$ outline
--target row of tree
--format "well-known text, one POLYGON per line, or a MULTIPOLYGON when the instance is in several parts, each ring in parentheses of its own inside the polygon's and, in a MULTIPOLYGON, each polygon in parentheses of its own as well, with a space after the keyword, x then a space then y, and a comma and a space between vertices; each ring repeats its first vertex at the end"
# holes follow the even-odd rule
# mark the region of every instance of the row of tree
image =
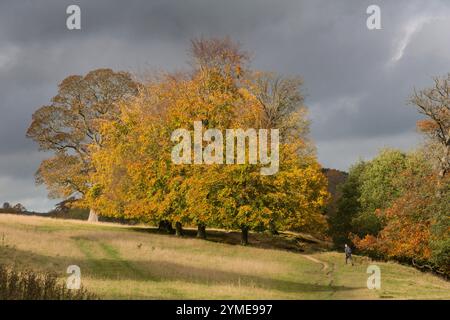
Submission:
POLYGON ((0 212, 7 213, 23 213, 27 211, 25 207, 20 203, 13 205, 8 202, 4 202, 2 207, 0 208, 0 212))
MULTIPOLYGON (((43 161, 37 173, 37 181, 48 186, 51 196, 77 199, 74 203, 91 209, 90 219, 94 221, 97 213, 104 216, 131 219, 168 226, 175 225, 177 234, 182 235, 182 225, 197 225, 199 237, 206 237, 205 228, 211 226, 242 230, 242 244, 248 243, 248 230, 265 230, 296 229, 320 233, 326 229, 326 221, 322 213, 328 199, 327 183, 315 156, 314 148, 308 137, 308 123, 301 88, 302 80, 296 77, 285 77, 252 69, 249 63, 249 55, 228 38, 220 39, 198 39, 191 41, 191 69, 185 72, 159 74, 139 83, 126 73, 103 69, 93 71, 84 76, 69 76, 59 86, 59 91, 50 104, 36 111, 27 135, 39 143, 41 149, 54 152, 54 156, 43 161), (172 147, 171 135, 176 129, 183 128, 193 131, 193 121, 201 121, 204 130, 212 128, 225 132, 228 128, 253 129, 280 129, 279 164, 278 174, 265 176, 260 174, 261 164, 248 164, 248 144, 246 151, 246 164, 207 164, 200 165, 174 164, 171 159, 172 147)), ((217 156, 211 147, 216 141, 203 142, 203 151, 217 156)))
POLYGON ((425 143, 418 150, 408 153, 390 149, 383 150, 371 161, 361 161, 353 166, 346 181, 341 187, 341 196, 337 204, 337 211, 330 218, 330 232, 336 244, 340 246, 344 243, 352 241, 355 246, 363 252, 379 258, 391 258, 435 271, 450 276, 450 178, 448 173, 450 168, 450 74, 446 78, 435 78, 433 87, 414 93, 411 102, 427 118, 418 122, 418 129, 426 135, 425 143))

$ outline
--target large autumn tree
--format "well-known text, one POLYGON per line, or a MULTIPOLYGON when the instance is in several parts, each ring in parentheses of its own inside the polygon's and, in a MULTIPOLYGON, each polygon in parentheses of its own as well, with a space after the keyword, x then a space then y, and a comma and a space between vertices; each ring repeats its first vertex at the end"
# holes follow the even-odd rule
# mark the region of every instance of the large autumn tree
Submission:
POLYGON ((194 182, 194 178, 204 175, 205 167, 173 165, 171 161, 171 133, 179 128, 193 129, 193 121, 203 122, 204 129, 213 128, 225 129, 232 126, 232 119, 237 117, 236 110, 242 110, 243 97, 236 84, 245 67, 246 54, 242 53, 236 44, 226 39, 197 39, 192 41, 191 51, 192 57, 191 65, 192 69, 184 73, 160 75, 148 83, 137 100, 123 105, 120 119, 104 124, 105 148, 90 147, 95 151, 95 162, 98 169, 92 179, 97 181, 94 191, 90 193, 93 207, 101 208, 104 215, 136 217, 153 222, 170 221, 176 224, 177 234, 181 234, 180 227, 182 223, 193 223, 199 225, 199 234, 204 238, 206 224, 211 222, 211 213, 207 210, 199 211, 198 206, 188 208, 183 194, 189 191, 189 184, 194 182))
POLYGON ((209 106, 204 110, 215 110, 206 112, 197 106, 190 104, 186 126, 192 126, 192 117, 204 123, 205 129, 216 128, 223 130, 230 128, 251 129, 278 129, 280 133, 280 172, 272 176, 262 176, 260 172, 261 166, 248 164, 197 166, 187 181, 186 204, 195 219, 199 217, 215 225, 231 229, 240 229, 242 233, 242 244, 248 244, 248 230, 253 230, 301 229, 311 231, 323 231, 326 222, 320 212, 327 199, 326 183, 315 158, 314 149, 308 138, 309 123, 306 117, 306 111, 301 90, 302 80, 297 77, 284 77, 272 73, 253 70, 247 64, 249 55, 228 39, 201 39, 193 42, 193 56, 198 57, 196 70, 205 78, 202 82, 203 90, 195 90, 205 95, 200 99, 209 106), (214 95, 221 97, 212 99, 214 95))
MULTIPOLYGON (((205 226, 218 226, 242 230, 242 242, 246 245, 248 230, 299 228, 320 230, 325 225, 321 210, 327 198, 326 182, 307 136, 308 123, 300 89, 301 81, 296 78, 287 78, 251 70, 248 65, 248 56, 236 43, 226 39, 197 39, 192 42, 192 69, 185 73, 169 74, 156 78, 147 84, 138 99, 121 105, 121 114, 119 119, 107 122, 101 127, 105 142, 102 148, 92 145, 96 170, 92 179, 96 184, 89 193, 92 205, 106 215, 134 217, 149 221, 171 220, 180 235, 182 224, 198 225, 200 236, 205 237, 205 226), (264 129, 279 128, 282 134, 280 150, 280 172, 272 176, 261 176, 260 165, 246 164, 242 165, 214 164, 203 165, 175 164, 171 161, 171 151, 175 142, 171 140, 171 135, 176 129, 183 128, 193 131, 194 120, 201 123, 204 131, 208 129, 218 129, 222 131, 233 128, 250 129, 264 129)), ((208 143, 204 141, 203 148, 208 147, 208 143)))
MULTIPOLYGON (((75 197, 82 201, 86 193, 91 188, 92 183, 89 179, 91 172, 95 169, 92 164, 89 146, 93 144, 99 147, 103 145, 103 138, 99 130, 102 122, 115 120, 119 113, 118 102, 130 99, 138 93, 138 85, 127 72, 115 72, 110 69, 97 69, 83 76, 77 75, 69 76, 58 85, 58 94, 52 98, 51 103, 40 108, 33 114, 31 124, 27 132, 27 137, 31 138, 38 143, 41 150, 53 152, 52 156, 42 162, 36 174, 36 182, 47 185, 50 197, 61 198, 75 197)), ((91 210, 88 220, 93 221, 98 220, 96 212, 91 210)))

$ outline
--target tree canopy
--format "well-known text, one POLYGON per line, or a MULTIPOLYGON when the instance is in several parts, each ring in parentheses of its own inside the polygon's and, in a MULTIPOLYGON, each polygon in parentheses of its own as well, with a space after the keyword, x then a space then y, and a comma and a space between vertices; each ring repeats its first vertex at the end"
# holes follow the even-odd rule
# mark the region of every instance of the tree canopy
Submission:
MULTIPOLYGON (((321 212, 328 199, 326 180, 316 159, 311 142, 308 138, 308 121, 298 78, 287 78, 253 70, 247 65, 248 61, 239 46, 228 39, 199 39, 192 42, 193 69, 183 74, 165 74, 144 85, 139 96, 131 101, 121 103, 119 118, 103 123, 100 131, 103 138, 103 144, 101 148, 92 143, 90 149, 93 155, 93 164, 96 169, 90 180, 97 182, 89 191, 89 204, 97 211, 106 216, 122 216, 155 222, 166 220, 174 223, 196 225, 201 229, 208 225, 242 230, 242 243, 246 245, 248 230, 282 229, 286 228, 322 232, 327 225, 321 212), (195 121, 201 122, 204 132, 210 128, 222 131, 229 129, 265 129, 280 128, 283 136, 280 145, 280 168, 278 173, 272 176, 260 175, 261 164, 224 164, 205 164, 201 165, 175 164, 171 161, 171 151, 174 143, 171 139, 171 133, 180 128, 192 130, 195 121)), ((203 142, 201 147, 204 153, 215 141, 203 142)))
POLYGON ((28 129, 27 136, 37 142, 41 150, 54 152, 52 156, 42 162, 36 174, 37 183, 46 185, 52 198, 67 198, 75 195, 82 199, 92 185, 89 179, 91 172, 96 169, 92 166, 90 146, 94 144, 100 148, 103 144, 103 138, 99 130, 103 122, 113 121, 119 114, 119 102, 127 100, 138 94, 138 85, 127 72, 115 72, 110 69, 97 69, 83 76, 73 75, 66 78, 58 85, 58 94, 52 98, 51 103, 40 108, 33 114, 31 124, 28 129))

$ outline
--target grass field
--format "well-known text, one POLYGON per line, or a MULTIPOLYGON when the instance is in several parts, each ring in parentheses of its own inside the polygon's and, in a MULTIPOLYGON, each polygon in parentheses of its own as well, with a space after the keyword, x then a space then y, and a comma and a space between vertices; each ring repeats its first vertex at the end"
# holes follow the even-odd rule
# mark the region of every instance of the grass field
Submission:
MULTIPOLYGON (((301 252, 288 246, 275 249, 263 245, 265 235, 251 235, 250 241, 261 247, 244 247, 222 242, 232 242, 237 234, 214 231, 209 241, 199 240, 189 236, 180 239, 170 235, 158 234, 153 228, 124 226, 105 223, 94 224, 78 221, 0 214, 0 263, 38 270, 49 270, 57 272, 62 278, 66 277, 65 271, 69 265, 77 265, 81 268, 82 282, 87 289, 105 299, 376 299, 380 298, 391 299, 450 299, 450 283, 433 275, 420 272, 412 268, 393 263, 371 262, 365 257, 355 257, 355 266, 345 265, 342 253, 333 252, 307 251, 301 252), (366 286, 367 277, 366 268, 370 263, 377 264, 381 269, 381 290, 368 290, 366 286)), ((271 243, 283 242, 279 239, 269 239, 271 243)))

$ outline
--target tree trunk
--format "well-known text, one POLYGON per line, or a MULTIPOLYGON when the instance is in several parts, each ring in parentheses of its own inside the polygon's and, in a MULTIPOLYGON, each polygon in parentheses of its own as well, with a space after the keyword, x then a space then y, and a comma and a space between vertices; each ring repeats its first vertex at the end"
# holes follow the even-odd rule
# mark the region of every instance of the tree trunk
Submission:
POLYGON ((179 237, 183 236, 183 233, 182 226, 181 222, 176 222, 175 226, 176 230, 176 236, 179 237))
POLYGON ((88 222, 98 222, 98 215, 95 211, 95 210, 91 208, 89 213, 88 222))
POLYGON ((206 226, 201 224, 198 225, 197 238, 203 239, 206 239, 206 226))
POLYGON ((241 230, 241 245, 245 246, 248 245, 248 227, 242 227, 241 230))
POLYGON ((162 220, 159 222, 158 231, 162 231, 168 233, 173 233, 173 230, 171 222, 166 220, 162 220))
POLYGON ((449 162, 448 157, 449 159, 449 152, 450 152, 448 148, 446 151, 446 154, 440 160, 439 168, 437 185, 437 189, 436 196, 439 198, 443 197, 442 196, 442 182, 446 174, 448 169, 447 166, 449 162))
POLYGON ((272 235, 279 235, 279 233, 276 228, 275 223, 272 221, 270 221, 269 226, 269 230, 272 235))

